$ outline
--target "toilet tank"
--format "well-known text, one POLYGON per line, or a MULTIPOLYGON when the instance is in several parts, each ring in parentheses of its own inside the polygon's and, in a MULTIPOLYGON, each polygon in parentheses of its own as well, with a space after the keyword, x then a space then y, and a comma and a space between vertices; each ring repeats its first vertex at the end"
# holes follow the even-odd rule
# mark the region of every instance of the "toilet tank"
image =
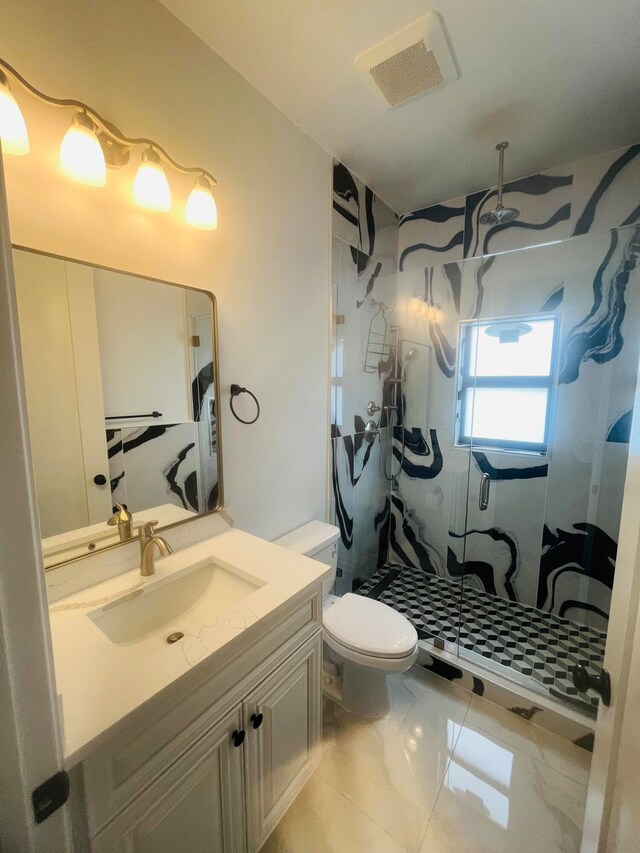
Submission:
POLYGON ((332 570, 330 576, 323 581, 323 596, 329 594, 335 582, 337 565, 337 541, 339 537, 339 530, 336 526, 318 521, 312 521, 275 540, 275 544, 311 558, 330 566, 332 570))

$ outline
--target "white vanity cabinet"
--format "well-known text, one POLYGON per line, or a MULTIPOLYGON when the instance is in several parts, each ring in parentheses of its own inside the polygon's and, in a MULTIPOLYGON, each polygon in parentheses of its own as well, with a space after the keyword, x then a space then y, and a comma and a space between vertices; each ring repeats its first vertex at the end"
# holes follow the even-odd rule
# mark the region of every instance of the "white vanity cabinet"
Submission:
POLYGON ((245 723, 247 734, 245 746, 245 760, 248 830, 248 851, 257 851, 269 835, 284 812, 318 763, 321 731, 321 692, 322 646, 320 636, 301 649, 293 659, 258 686, 245 702, 245 723))
POLYGON ((241 710, 239 706, 210 731, 179 760, 92 840, 91 850, 97 853, 174 853, 181 851, 192 853, 244 853, 246 840, 243 781, 244 777, 242 747, 233 746, 231 733, 241 728, 241 710))
POLYGON ((120 730, 112 739, 82 762, 71 775, 77 851, 97 853, 246 853, 257 852, 317 765, 320 755, 322 684, 321 602, 319 589, 302 597, 276 624, 262 633, 262 639, 186 692, 182 699, 176 693, 163 713, 120 730))

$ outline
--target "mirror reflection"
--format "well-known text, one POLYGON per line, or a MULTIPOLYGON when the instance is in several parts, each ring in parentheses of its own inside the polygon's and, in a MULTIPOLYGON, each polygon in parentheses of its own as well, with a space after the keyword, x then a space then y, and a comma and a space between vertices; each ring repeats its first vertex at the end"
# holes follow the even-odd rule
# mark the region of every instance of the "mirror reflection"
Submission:
POLYGON ((14 267, 30 436, 45 568, 136 537, 141 524, 156 519, 160 528, 217 508, 220 493, 215 389, 216 343, 214 336, 214 301, 209 293, 15 248, 14 267))

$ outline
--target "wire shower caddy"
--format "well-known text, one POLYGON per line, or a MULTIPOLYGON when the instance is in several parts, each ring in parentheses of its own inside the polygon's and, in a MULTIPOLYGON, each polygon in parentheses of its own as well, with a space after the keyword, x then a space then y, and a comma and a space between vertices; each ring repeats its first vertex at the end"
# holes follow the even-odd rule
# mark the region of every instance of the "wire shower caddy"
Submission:
POLYGON ((389 338, 390 330, 386 317, 393 309, 381 302, 372 298, 370 302, 372 308, 377 308, 370 322, 364 364, 364 373, 378 373, 380 362, 389 359, 392 348, 389 338))

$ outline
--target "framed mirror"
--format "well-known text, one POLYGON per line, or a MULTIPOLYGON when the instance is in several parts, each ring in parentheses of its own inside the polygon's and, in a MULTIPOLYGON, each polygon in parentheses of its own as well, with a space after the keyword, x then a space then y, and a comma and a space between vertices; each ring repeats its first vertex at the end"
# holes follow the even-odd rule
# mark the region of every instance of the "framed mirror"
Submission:
POLYGON ((215 298, 208 292, 14 246, 13 257, 31 447, 45 567, 50 568, 135 538, 142 524, 156 519, 159 530, 219 509, 223 499, 220 428, 217 416, 218 356, 215 298))

